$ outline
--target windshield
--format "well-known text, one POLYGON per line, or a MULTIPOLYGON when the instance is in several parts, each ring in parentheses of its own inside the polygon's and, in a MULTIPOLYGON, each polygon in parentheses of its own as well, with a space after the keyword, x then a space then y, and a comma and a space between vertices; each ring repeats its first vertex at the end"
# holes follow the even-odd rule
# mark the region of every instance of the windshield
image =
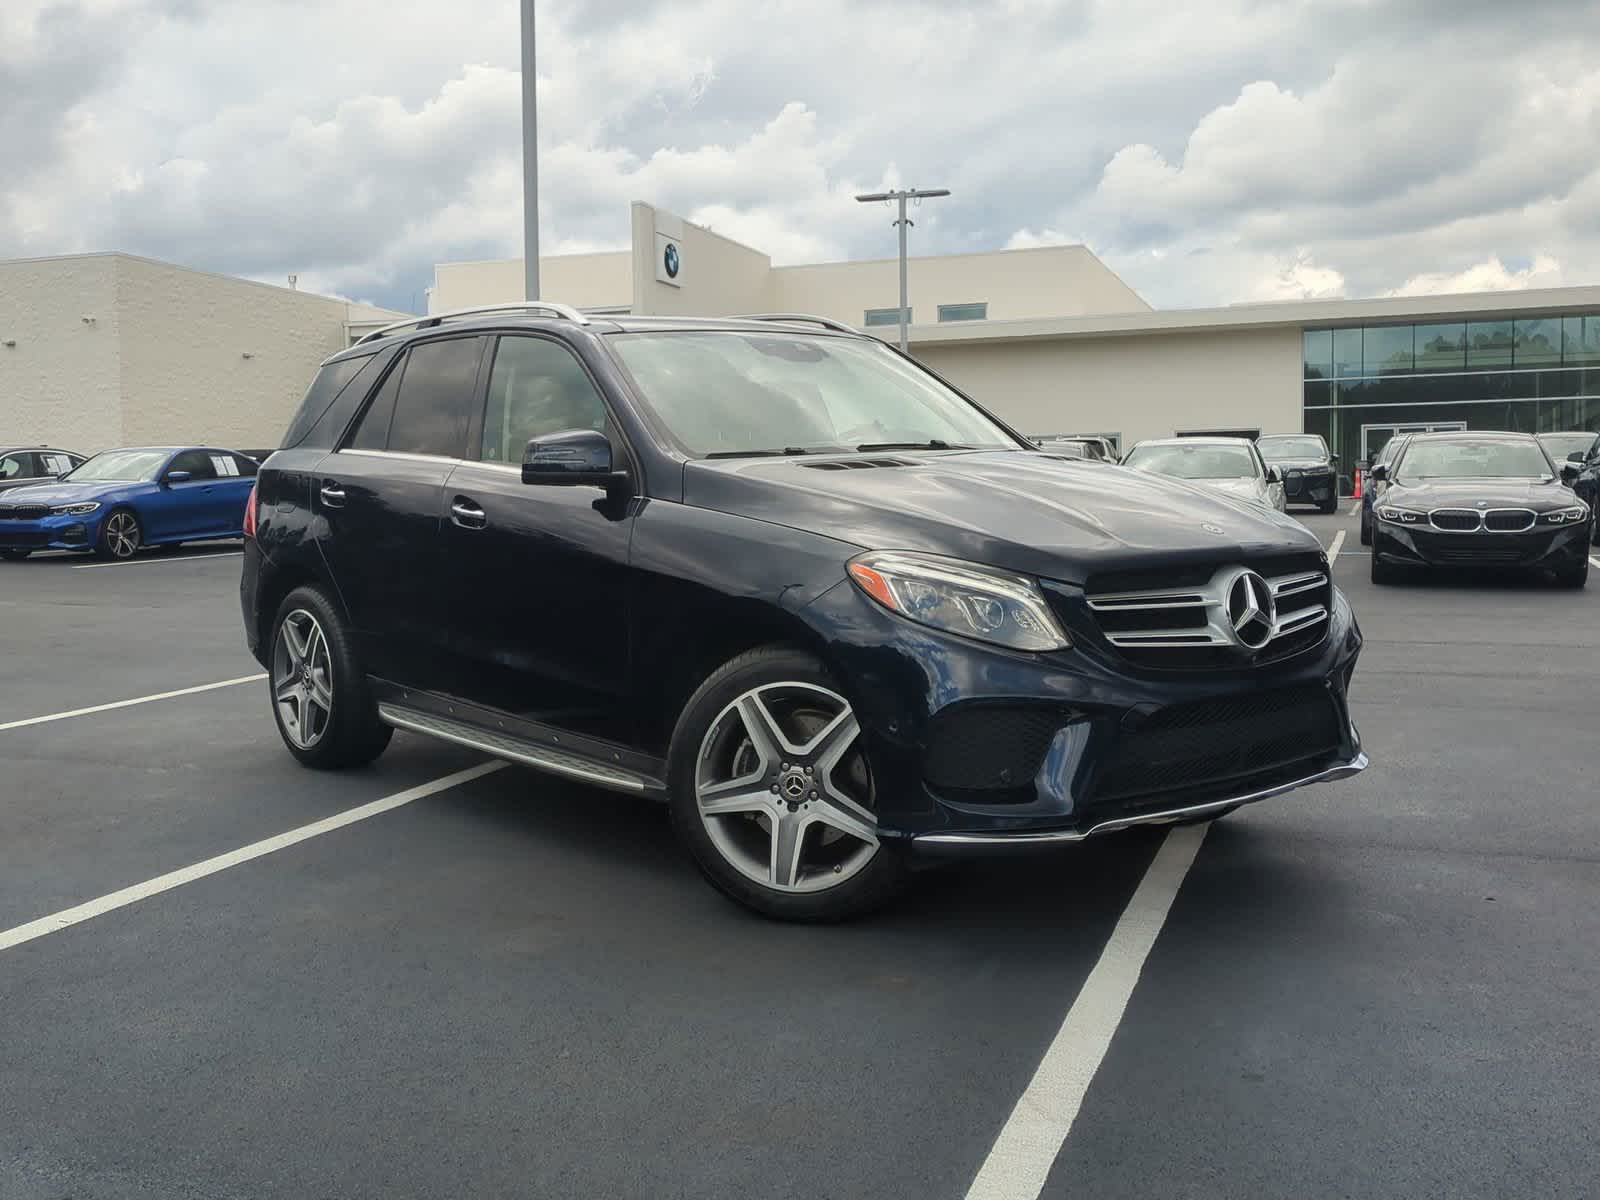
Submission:
POLYGON ((1146 471, 1191 480, 1253 477, 1258 474, 1254 458, 1244 446, 1205 444, 1159 444, 1134 447, 1124 464, 1146 471))
POLYGON ((62 478, 72 482, 109 481, 153 481, 170 454, 168 450, 114 450, 104 452, 89 459, 62 478))
POLYGON ((1285 437, 1264 437, 1257 440, 1257 447, 1262 456, 1269 461, 1310 458, 1322 458, 1326 456, 1327 450, 1319 436, 1287 436, 1285 437))
POLYGON ((1596 435, 1588 433, 1551 433, 1539 435, 1538 440, 1554 461, 1558 464, 1567 460, 1571 454, 1580 453, 1587 455, 1590 449, 1597 441, 1596 435))
POLYGON ((1399 473, 1407 478, 1549 478, 1552 474, 1551 465, 1539 445, 1533 441, 1451 439, 1440 441, 1415 441, 1408 447, 1399 465, 1399 473))
POLYGON ((1015 440, 950 389, 877 342, 789 334, 707 331, 613 335, 611 343, 658 419, 689 454, 701 457, 763 452, 835 451, 902 444, 907 446, 1017 448, 1015 440))

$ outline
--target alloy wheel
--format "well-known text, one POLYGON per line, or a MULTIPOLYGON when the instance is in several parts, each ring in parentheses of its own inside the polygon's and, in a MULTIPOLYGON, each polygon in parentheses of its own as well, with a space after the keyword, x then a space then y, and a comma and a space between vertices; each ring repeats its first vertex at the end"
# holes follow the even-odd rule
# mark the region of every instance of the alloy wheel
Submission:
POLYGON ((282 620, 274 648, 272 678, 273 696, 284 731, 292 743, 301 749, 309 750, 320 742, 328 730, 333 704, 333 679, 328 645, 321 626, 315 617, 305 609, 295 609, 282 620))
POLYGON ((120 559, 130 558, 138 551, 140 543, 140 532, 137 520, 131 512, 115 512, 108 518, 105 533, 106 544, 113 557, 120 559))
POLYGON ((713 845, 731 866, 761 885, 786 893, 818 892, 840 885, 862 871, 879 851, 870 772, 860 746, 860 727, 847 700, 829 689, 810 683, 776 682, 748 690, 719 712, 702 740, 696 764, 695 793, 697 812, 713 845))

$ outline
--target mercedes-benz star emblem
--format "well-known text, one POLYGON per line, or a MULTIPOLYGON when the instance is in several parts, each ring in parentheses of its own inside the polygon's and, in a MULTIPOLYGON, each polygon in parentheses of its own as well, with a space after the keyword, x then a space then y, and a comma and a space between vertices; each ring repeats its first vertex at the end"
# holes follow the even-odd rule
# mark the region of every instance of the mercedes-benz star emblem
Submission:
POLYGON ((664 252, 664 267, 669 278, 675 278, 679 271, 680 265, 678 248, 674 243, 667 243, 664 252))
POLYGON ((1255 572, 1246 570, 1238 573, 1229 584, 1226 595, 1226 613, 1235 638, 1241 646, 1253 651, 1262 649, 1271 639, 1276 621, 1275 602, 1270 586, 1264 578, 1255 572))
POLYGON ((1202 523, 1201 528, 1206 532, 1217 535, 1222 535, 1226 532, 1220 527, 1211 523, 1202 523))
POLYGON ((804 775, 797 772, 788 772, 781 781, 782 792, 788 800, 797 801, 805 795, 808 787, 808 782, 804 775))

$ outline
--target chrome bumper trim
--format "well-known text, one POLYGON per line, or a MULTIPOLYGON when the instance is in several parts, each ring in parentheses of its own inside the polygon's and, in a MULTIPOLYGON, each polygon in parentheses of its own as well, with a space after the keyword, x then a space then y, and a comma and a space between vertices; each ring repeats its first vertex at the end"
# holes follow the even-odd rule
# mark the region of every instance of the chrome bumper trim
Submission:
POLYGON ((1041 845, 1079 842, 1096 835, 1144 825, 1169 823, 1271 798, 1308 785, 1348 778, 1360 773, 1368 767, 1370 761, 1364 752, 1358 752, 1354 758, 1307 777, 1260 791, 1190 806, 1114 819, 1096 824, 1087 830, 949 833, 938 833, 915 836, 914 845, 957 846, 1041 845))

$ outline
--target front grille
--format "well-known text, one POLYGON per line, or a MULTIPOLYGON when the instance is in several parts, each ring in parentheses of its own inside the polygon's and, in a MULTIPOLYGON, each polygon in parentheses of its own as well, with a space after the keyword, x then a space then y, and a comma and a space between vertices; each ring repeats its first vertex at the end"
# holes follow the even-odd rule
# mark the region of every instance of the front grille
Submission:
POLYGON ((1033 783, 1056 732, 1072 717, 1069 711, 1053 706, 972 702, 940 711, 929 724, 923 761, 924 780, 938 789, 966 794, 966 798, 989 804, 1033 800, 1033 783))
POLYGON ((1484 526, 1488 531, 1503 532, 1522 532, 1533 528, 1537 516, 1532 510, 1515 508, 1489 510, 1485 515, 1484 526))
POLYGON ((1437 509, 1430 514, 1430 521, 1436 529, 1452 532, 1475 532, 1480 526, 1481 520, 1479 512, 1471 510, 1437 509))
POLYGON ((1332 694, 1319 685, 1253 693, 1167 707, 1121 735, 1090 785, 1090 804, 1194 794, 1225 783, 1235 785, 1234 791, 1250 790, 1250 781, 1280 774, 1294 776, 1331 757, 1341 746, 1342 734, 1338 708, 1332 694))
POLYGON ((1139 665, 1157 668, 1224 668, 1273 663, 1316 646, 1326 637, 1332 606, 1332 587, 1327 568, 1320 555, 1300 555, 1248 563, 1248 568, 1263 576, 1270 588, 1275 616, 1266 645, 1252 646, 1235 634, 1227 607, 1228 593, 1242 568, 1234 564, 1178 575, 1168 586, 1137 590, 1105 590, 1103 580, 1093 582, 1085 600, 1102 636, 1123 657, 1139 665))
POLYGON ((0 520, 34 520, 43 518, 49 515, 49 506, 41 504, 18 504, 6 505, 0 504, 0 520))

